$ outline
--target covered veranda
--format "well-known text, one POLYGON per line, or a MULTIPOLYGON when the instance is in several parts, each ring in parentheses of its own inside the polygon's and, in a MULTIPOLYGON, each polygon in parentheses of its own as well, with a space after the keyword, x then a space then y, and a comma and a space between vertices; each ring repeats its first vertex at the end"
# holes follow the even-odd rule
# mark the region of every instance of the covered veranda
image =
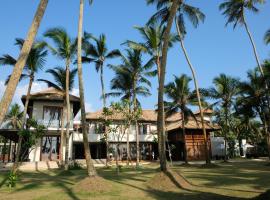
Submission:
POLYGON ((18 140, 18 130, 14 129, 0 129, 0 163, 4 163, 13 162, 15 161, 16 152, 18 140))

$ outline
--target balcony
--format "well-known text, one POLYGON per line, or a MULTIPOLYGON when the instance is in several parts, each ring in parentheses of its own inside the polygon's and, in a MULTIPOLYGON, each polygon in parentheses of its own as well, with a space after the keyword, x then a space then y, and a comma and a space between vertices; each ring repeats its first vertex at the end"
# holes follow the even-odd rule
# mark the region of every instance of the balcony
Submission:
MULTIPOLYGON (((50 120, 40 119, 42 120, 37 120, 40 125, 44 125, 47 129, 56 130, 62 129, 61 128, 61 120, 50 120)), ((73 129, 73 120, 71 120, 70 123, 70 129, 73 129)), ((64 123, 64 128, 66 128, 67 124, 66 120, 64 123)))

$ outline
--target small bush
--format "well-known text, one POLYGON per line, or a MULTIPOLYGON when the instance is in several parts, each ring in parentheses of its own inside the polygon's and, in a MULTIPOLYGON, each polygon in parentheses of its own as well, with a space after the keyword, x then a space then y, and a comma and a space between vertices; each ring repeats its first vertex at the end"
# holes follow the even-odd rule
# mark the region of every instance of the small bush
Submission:
POLYGON ((83 166, 78 162, 74 161, 73 163, 69 165, 69 170, 79 170, 83 169, 83 166))
POLYGON ((7 186, 10 188, 11 188, 15 187, 18 179, 17 175, 14 173, 10 172, 9 176, 8 174, 7 186))

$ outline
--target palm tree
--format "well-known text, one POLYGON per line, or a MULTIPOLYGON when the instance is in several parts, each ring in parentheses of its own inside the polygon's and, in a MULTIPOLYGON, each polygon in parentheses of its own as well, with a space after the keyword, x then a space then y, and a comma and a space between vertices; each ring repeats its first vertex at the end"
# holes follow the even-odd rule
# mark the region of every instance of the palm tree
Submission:
POLYGON ((214 78, 213 83, 216 86, 211 88, 208 91, 208 96, 213 99, 216 100, 212 105, 213 106, 221 105, 222 109, 224 110, 225 122, 224 138, 225 142, 225 152, 224 161, 227 161, 227 134, 230 130, 228 122, 228 116, 229 116, 231 112, 231 108, 235 99, 235 96, 238 94, 239 90, 239 80, 235 78, 228 76, 224 74, 220 74, 218 77, 214 78))
POLYGON ((179 77, 175 76, 173 82, 168 83, 165 87, 165 93, 170 101, 170 102, 164 101, 165 106, 166 116, 170 116, 178 112, 181 116, 182 123, 184 150, 184 159, 185 163, 188 163, 187 156, 186 142, 185 125, 188 121, 190 117, 194 117, 195 120, 196 118, 192 111, 188 106, 189 105, 196 105, 198 102, 196 94, 197 93, 190 90, 189 83, 192 79, 186 75, 184 74, 179 77))
POLYGON ((64 138, 64 128, 62 124, 61 131, 61 141, 60 150, 61 154, 60 159, 62 163, 63 159, 63 155, 66 155, 65 156, 65 170, 68 170, 69 160, 68 154, 68 150, 67 146, 65 150, 66 150, 65 154, 63 153, 63 149, 64 143, 66 147, 69 142, 70 117, 71 115, 70 107, 69 92, 70 91, 69 86, 69 78, 70 64, 73 63, 76 54, 77 42, 76 40, 71 38, 65 30, 60 28, 54 28, 47 30, 44 34, 45 37, 50 38, 53 42, 55 47, 52 46, 47 43, 46 44, 51 51, 53 55, 54 55, 60 59, 65 61, 66 73, 65 79, 66 83, 65 84, 66 88, 63 88, 65 92, 65 103, 64 107, 66 108, 66 114, 67 112, 66 119, 67 122, 66 127, 66 135, 64 138))
MULTIPOLYGON (((142 57, 142 51, 137 49, 127 49, 126 52, 127 56, 121 55, 122 60, 122 64, 117 66, 111 66, 116 72, 121 73, 126 75, 123 76, 129 76, 130 78, 130 84, 126 85, 132 87, 127 89, 127 91, 131 92, 130 94, 132 97, 132 102, 133 112, 137 114, 139 103, 138 105, 137 95, 149 95, 150 93, 147 87, 151 87, 151 82, 146 78, 148 77, 152 77, 156 75, 156 70, 151 70, 152 67, 155 60, 151 59, 145 64, 143 64, 142 57)), ((134 120, 134 123, 136 131, 136 146, 137 151, 136 162, 136 166, 138 169, 139 165, 139 159, 140 155, 139 146, 139 135, 138 124, 137 120, 134 120)))
POLYGON ((36 36, 38 30, 44 14, 49 0, 40 0, 40 2, 34 18, 32 23, 25 41, 21 49, 20 54, 17 60, 12 73, 9 83, 8 83, 4 94, 1 100, 0 105, 0 125, 1 125, 14 95, 16 88, 21 77, 22 72, 25 66, 28 56, 30 52, 36 36))
MULTIPOLYGON (((89 62, 87 63, 93 62, 95 63, 96 71, 101 74, 100 75, 101 87, 102 91, 101 91, 103 103, 103 110, 106 106, 106 100, 105 93, 106 95, 104 84, 104 65, 107 59, 111 59, 117 57, 121 55, 120 51, 116 49, 109 52, 107 47, 106 40, 106 36, 103 34, 100 35, 98 39, 89 34, 85 33, 84 52, 85 54, 83 58, 82 56, 82 61, 85 62, 89 62), (88 38, 93 39, 95 43, 95 45, 94 45, 87 41, 88 38)), ((108 164, 109 158, 109 148, 107 132, 108 127, 106 125, 105 127, 106 148, 107 154, 106 165, 108 164)), ((105 121, 107 120, 106 118, 105 121)))
POLYGON ((22 127, 22 121, 23 115, 23 111, 21 111, 21 107, 16 103, 17 104, 13 104, 10 109, 5 118, 5 126, 9 128, 9 127, 13 127, 12 128, 17 130, 18 129, 22 127))
POLYGON ((265 43, 268 44, 270 43, 270 28, 265 34, 264 39, 265 43))
MULTIPOLYGON (((158 73, 158 79, 160 75, 160 63, 162 55, 162 49, 163 43, 162 39, 164 35, 166 27, 162 24, 158 24, 154 22, 142 27, 135 27, 139 32, 144 40, 143 42, 139 43, 132 41, 128 40, 123 44, 127 44, 130 48, 141 50, 144 52, 148 53, 155 61, 158 73)), ((170 34, 169 41, 169 47, 172 47, 174 42, 176 42, 176 41, 178 37, 174 34, 170 34)))
MULTIPOLYGON (((36 73, 43 68, 46 61, 47 52, 42 45, 39 45, 39 43, 34 43, 33 46, 30 51, 24 67, 24 72, 21 76, 19 81, 20 81, 26 78, 29 78, 29 82, 27 92, 26 99, 23 112, 21 129, 24 129, 26 124, 26 118, 29 101, 33 82, 34 82, 36 73)), ((10 55, 7 54, 0 57, 0 64, 14 66, 17 62, 15 58, 10 55)), ((13 166, 13 173, 16 173, 17 167, 18 167, 19 157, 21 151, 22 139, 23 139, 20 135, 19 137, 17 149, 17 152, 14 165, 13 166)), ((25 41, 22 39, 16 39, 15 45, 22 49, 25 41)), ((6 81, 6 84, 10 83, 11 75, 9 75, 6 81)))
MULTIPOLYGON (((48 73, 53 77, 54 81, 54 82, 48 80, 42 79, 38 79, 38 81, 41 81, 47 83, 48 87, 52 87, 63 92, 64 94, 63 102, 64 108, 66 104, 66 100, 65 98, 66 94, 70 94, 65 90, 68 88, 70 92, 74 87, 74 85, 75 77, 77 73, 77 69, 73 69, 73 70, 67 72, 67 71, 65 68, 61 67, 55 67, 57 68, 47 70, 46 73, 48 73), (66 82, 66 80, 67 80, 66 76, 69 76, 68 79, 70 81, 66 82), (66 84, 68 83, 69 85, 67 86, 66 84)), ((66 135, 66 159, 68 159, 69 149, 69 143, 68 138, 69 140, 69 135, 66 135)), ((61 129, 62 131, 65 125, 64 114, 64 110, 63 108, 61 115, 61 129)), ((68 170, 68 161, 65 161, 65 170, 68 170)), ((61 140, 64 140, 64 135, 65 134, 61 135, 61 140)), ((68 129, 68 120, 66 124, 66 129, 68 129)), ((60 147, 63 148, 63 146, 60 147)))
MULTIPOLYGON (((262 66, 260 62, 259 56, 257 52, 256 46, 251 33, 249 29, 249 27, 246 20, 246 15, 245 15, 247 11, 250 11, 254 13, 258 13, 259 9, 256 6, 256 4, 261 4, 265 3, 265 0, 226 0, 226 1, 220 4, 219 9, 224 12, 222 13, 227 19, 226 25, 232 23, 234 28, 238 25, 244 25, 245 28, 248 35, 253 48, 253 50, 256 60, 258 66, 260 70, 262 76, 264 76, 264 72, 262 66)), ((268 87, 266 84, 266 88, 268 87)))
POLYGON ((109 52, 107 47, 106 40, 106 36, 103 34, 100 35, 99 38, 96 38, 91 35, 86 33, 85 36, 85 41, 89 38, 94 40, 95 44, 96 45, 94 45, 89 42, 85 42, 84 45, 84 54, 86 54, 82 57, 82 61, 85 62, 89 63, 94 62, 95 64, 96 70, 99 74, 100 72, 100 77, 102 92, 103 107, 106 107, 106 100, 105 93, 106 95, 104 84, 104 65, 107 59, 111 59, 117 57, 121 55, 120 51, 116 49, 109 52))
MULTIPOLYGON (((172 0, 172 5, 170 8, 169 16, 167 22, 166 28, 163 37, 162 57, 161 61, 160 70, 159 87, 158 92, 158 117, 157 121, 158 125, 157 127, 159 148, 160 166, 161 171, 166 172, 167 170, 167 164, 165 152, 166 151, 165 144, 165 125, 164 104, 164 90, 165 74, 167 62, 167 55, 169 44, 170 34, 172 26, 172 24, 179 6, 179 1, 182 2, 182 0, 172 0)), ((149 4, 153 4, 154 3, 158 5, 158 4, 164 2, 161 0, 147 0, 148 5, 149 4)), ((159 7, 156 8, 159 9, 159 7)))
MULTIPOLYGON (((256 68, 256 69, 248 71, 247 78, 248 76, 248 80, 240 83, 240 87, 241 95, 237 100, 238 108, 239 106, 243 112, 244 110, 245 114, 246 114, 248 110, 251 114, 259 117, 263 125, 263 129, 265 134, 266 134, 268 143, 268 148, 269 160, 270 158, 270 146, 269 133, 268 126, 270 118, 269 115, 269 111, 267 101, 267 93, 264 86, 265 84, 265 80, 263 80, 259 73, 260 73, 258 68, 256 68)), ((265 67, 267 82, 269 83, 269 75, 270 75, 267 67, 265 67)))
MULTIPOLYGON (((77 58, 78 71, 79 87, 80 98, 81 110, 81 120, 83 136, 83 140, 85 153, 87 169, 87 172, 89 177, 93 177, 97 174, 92 161, 91 158, 90 150, 88 140, 87 128, 86 123, 85 101, 84 98, 84 90, 82 73, 82 42, 83 24, 84 4, 84 0, 80 0, 79 13, 78 31, 78 35, 77 58)), ((94 1, 92 0, 88 0, 90 4, 94 1)))
MULTIPOLYGON (((194 67, 192 64, 184 44, 184 38, 187 33, 185 23, 185 16, 187 17, 195 28, 197 28, 200 22, 204 22, 205 16, 200 10, 200 9, 189 5, 181 1, 179 5, 175 19, 176 28, 178 35, 182 51, 183 51, 186 60, 192 73, 192 75, 195 87, 198 100, 198 105, 200 113, 200 117, 202 122, 202 127, 204 135, 205 150, 206 160, 207 165, 211 162, 209 152, 210 154, 210 149, 208 144, 207 135, 205 127, 203 110, 201 100, 201 95, 200 95, 196 72, 194 67)), ((160 23, 164 23, 168 20, 170 7, 171 6, 171 2, 167 0, 160 2, 158 6, 160 10, 150 18, 149 22, 157 21, 158 20, 162 22, 160 23)))

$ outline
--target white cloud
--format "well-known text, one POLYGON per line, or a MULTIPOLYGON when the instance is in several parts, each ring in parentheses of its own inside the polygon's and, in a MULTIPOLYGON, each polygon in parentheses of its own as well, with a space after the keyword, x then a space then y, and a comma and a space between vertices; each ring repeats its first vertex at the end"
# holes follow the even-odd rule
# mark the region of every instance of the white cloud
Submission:
MULTIPOLYGON (((85 105, 86 113, 89 112, 93 112, 93 109, 92 104, 86 102, 85 105)), ((75 118, 75 120, 80 120, 81 116, 81 112, 79 111, 75 118)))
MULTIPOLYGON (((12 103, 17 103, 22 106, 23 106, 22 102, 21 101, 21 97, 24 95, 26 95, 28 88, 28 84, 23 84, 25 85, 18 85, 16 89, 15 93, 13 97, 12 103)), ((34 82, 32 86, 31 93, 33 93, 38 92, 47 88, 47 85, 44 83, 38 82, 34 82)), ((6 87, 4 83, 4 81, 0 81, 0 97, 1 99, 5 91, 6 87)))
POLYGON ((71 92, 72 95, 79 96, 79 89, 75 88, 73 88, 71 92))

